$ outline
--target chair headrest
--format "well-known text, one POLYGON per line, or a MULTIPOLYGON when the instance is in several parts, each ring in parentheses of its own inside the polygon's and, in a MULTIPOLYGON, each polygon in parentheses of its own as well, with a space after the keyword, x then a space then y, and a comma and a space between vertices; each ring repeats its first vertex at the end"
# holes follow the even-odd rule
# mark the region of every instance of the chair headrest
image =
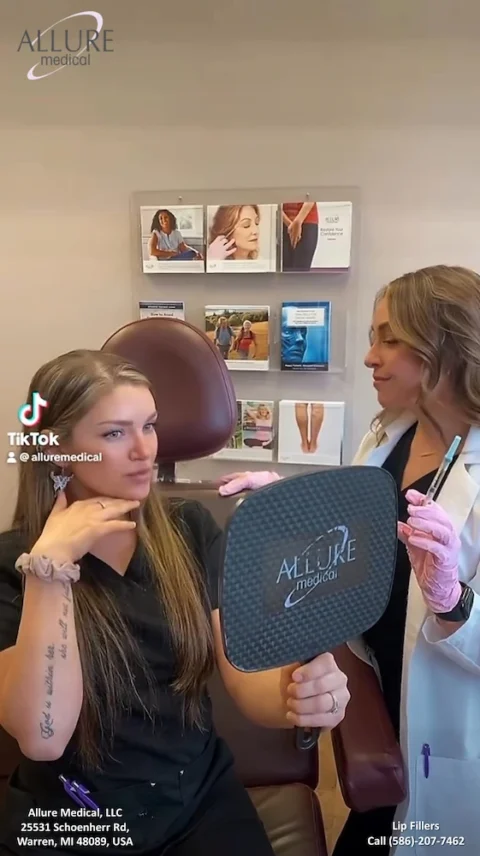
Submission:
POLYGON ((207 456, 222 449, 234 432, 237 415, 235 392, 225 362, 214 345, 203 332, 186 322, 176 319, 158 317, 132 322, 121 328, 104 343, 102 349, 122 356, 142 372, 151 383, 159 415, 157 424, 158 448, 157 460, 161 463, 173 463, 207 456))

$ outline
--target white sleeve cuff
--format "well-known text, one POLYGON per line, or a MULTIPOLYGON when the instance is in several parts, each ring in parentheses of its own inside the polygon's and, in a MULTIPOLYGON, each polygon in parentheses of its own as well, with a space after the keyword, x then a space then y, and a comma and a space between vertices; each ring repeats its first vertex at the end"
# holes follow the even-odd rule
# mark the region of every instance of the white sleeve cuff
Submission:
POLYGON ((470 618, 452 634, 446 635, 441 625, 434 616, 429 616, 425 622, 422 631, 427 643, 434 645, 452 660, 462 667, 477 674, 480 674, 480 596, 475 592, 470 618))

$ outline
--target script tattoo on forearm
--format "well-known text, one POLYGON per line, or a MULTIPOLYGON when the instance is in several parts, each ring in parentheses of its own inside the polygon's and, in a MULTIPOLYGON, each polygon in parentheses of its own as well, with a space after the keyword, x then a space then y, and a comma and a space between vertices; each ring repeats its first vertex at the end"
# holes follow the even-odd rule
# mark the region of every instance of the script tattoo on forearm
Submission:
MULTIPOLYGON (((45 675, 45 679, 46 691, 48 696, 53 696, 53 682, 54 666, 53 662, 50 662, 47 666, 45 675)), ((51 645, 47 646, 46 659, 52 661, 54 661, 55 653, 55 645, 51 645)))
POLYGON ((47 695, 52 696, 53 694, 53 673, 54 669, 53 665, 47 665, 47 671, 45 676, 45 680, 47 695))
MULTIPOLYGON (((59 623, 62 639, 66 640, 68 636, 68 625, 66 620, 69 614, 69 605, 71 602, 71 586, 67 583, 63 583, 63 589, 65 601, 62 605, 62 618, 59 619, 59 623)), ((61 656, 65 659, 66 657, 66 645, 61 646, 61 656)))
POLYGON ((47 698, 44 705, 45 709, 42 711, 40 724, 40 734, 43 739, 48 739, 54 735, 53 722, 51 711, 52 702, 48 697, 53 696, 54 663, 55 657, 55 644, 47 645, 45 656, 48 661, 45 677, 46 694, 47 698))
MULTIPOLYGON (((72 596, 71 585, 68 583, 63 583, 64 604, 62 602, 62 618, 59 619, 59 623, 62 639, 67 641, 68 633, 68 627, 67 620, 69 613, 69 606, 72 602, 72 596)), ((59 649, 61 658, 63 659, 67 659, 67 644, 65 643, 60 645, 59 649)))
MULTIPOLYGON (((46 694, 47 696, 41 716, 40 727, 40 731, 42 739, 48 739, 54 736, 53 719, 51 711, 52 703, 49 697, 53 697, 54 676, 55 644, 47 645, 46 658, 49 661, 45 675, 46 694)), ((62 584, 63 589, 64 601, 61 608, 62 616, 58 621, 62 640, 67 640, 68 636, 68 627, 67 620, 69 613, 69 606, 72 602, 71 584, 67 583, 62 584)), ((62 659, 67 659, 67 645, 65 641, 59 647, 59 652, 62 659)))
POLYGON ((47 659, 52 660, 54 659, 55 650, 55 646, 52 644, 47 647, 47 651, 46 655, 47 659))
POLYGON ((50 712, 48 708, 42 712, 42 719, 40 723, 40 731, 42 739, 47 739, 51 738, 54 734, 53 723, 53 719, 50 712))

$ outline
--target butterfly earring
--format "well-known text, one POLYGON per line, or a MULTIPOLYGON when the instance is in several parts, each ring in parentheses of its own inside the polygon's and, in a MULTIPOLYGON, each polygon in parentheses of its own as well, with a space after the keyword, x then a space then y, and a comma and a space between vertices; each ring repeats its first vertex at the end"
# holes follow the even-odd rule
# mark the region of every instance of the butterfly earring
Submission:
POLYGON ((55 495, 65 490, 66 487, 73 477, 73 474, 69 475, 66 475, 63 470, 59 473, 56 473, 53 471, 50 472, 50 478, 52 479, 54 491, 55 495))

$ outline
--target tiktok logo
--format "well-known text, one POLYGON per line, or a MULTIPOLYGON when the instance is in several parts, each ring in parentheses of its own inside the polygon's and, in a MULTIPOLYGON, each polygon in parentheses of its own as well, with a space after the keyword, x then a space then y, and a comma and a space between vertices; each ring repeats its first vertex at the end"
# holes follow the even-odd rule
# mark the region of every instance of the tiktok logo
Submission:
POLYGON ((32 397, 32 404, 27 403, 21 406, 18 411, 18 420, 24 425, 30 427, 35 426, 39 423, 41 416, 41 409, 48 407, 48 402, 42 398, 38 392, 33 392, 32 397))

